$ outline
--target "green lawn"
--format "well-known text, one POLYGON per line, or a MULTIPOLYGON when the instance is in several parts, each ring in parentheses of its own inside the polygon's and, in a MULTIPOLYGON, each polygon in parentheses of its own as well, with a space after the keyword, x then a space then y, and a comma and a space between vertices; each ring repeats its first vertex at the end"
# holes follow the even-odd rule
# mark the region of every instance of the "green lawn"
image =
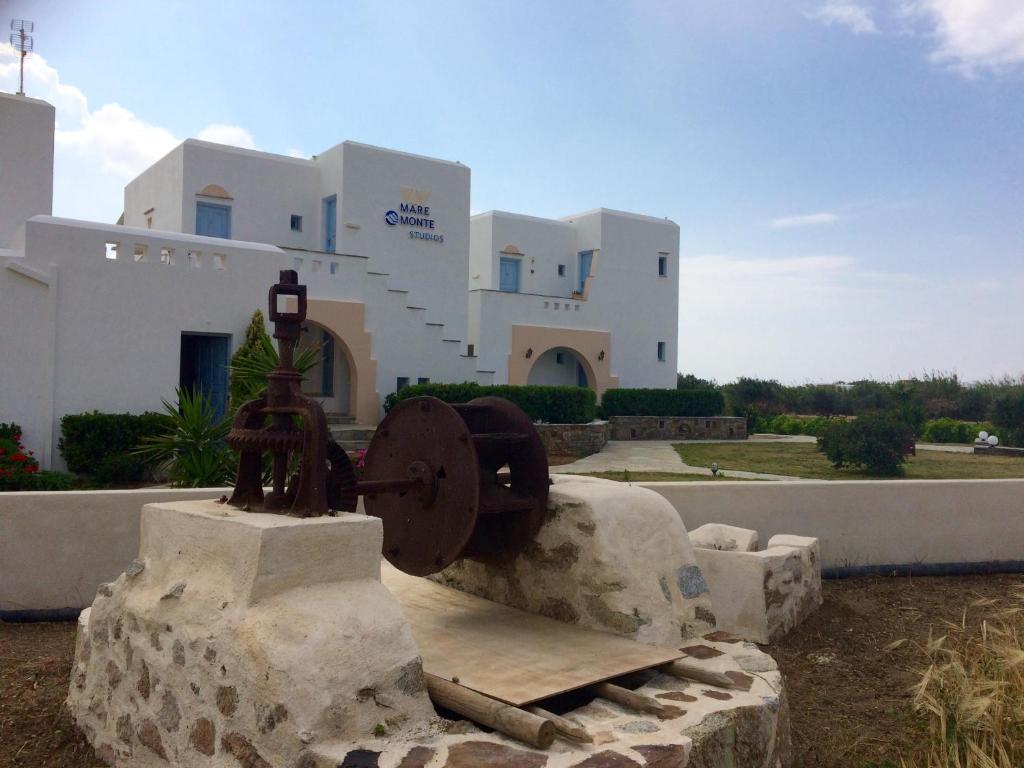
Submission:
MULTIPOLYGON (((834 469, 823 454, 819 452, 814 444, 798 443, 734 443, 678 444, 674 447, 686 465, 708 467, 716 461, 721 469, 742 470, 807 478, 832 480, 843 479, 876 479, 862 472, 834 469)), ((1024 459, 1015 457, 983 456, 922 450, 915 456, 907 457, 904 479, 979 479, 1024 478, 1024 459)))
POLYGON ((748 478, 713 477, 708 475, 685 473, 630 471, 627 479, 625 471, 618 470, 589 473, 569 473, 624 482, 671 482, 694 481, 728 481, 749 481, 748 478))

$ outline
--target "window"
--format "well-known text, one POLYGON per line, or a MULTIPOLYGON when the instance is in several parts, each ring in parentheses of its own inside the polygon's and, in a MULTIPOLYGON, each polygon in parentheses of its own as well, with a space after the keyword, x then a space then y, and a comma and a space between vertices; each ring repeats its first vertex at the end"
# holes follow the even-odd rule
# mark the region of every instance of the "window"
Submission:
POLYGON ((109 260, 116 260, 118 253, 118 243, 114 242, 105 242, 105 258, 109 260))
POLYGON ((160 263, 172 266, 175 264, 174 254, 175 252, 173 248, 165 247, 161 247, 160 252, 160 263))
POLYGON ((331 275, 337 274, 338 268, 338 262, 331 262, 330 264, 329 271, 331 275))
POLYGON ((666 342, 662 341, 657 341, 657 359, 660 361, 666 361, 666 342))
POLYGON ((226 271, 226 254, 213 253, 213 264, 215 269, 219 271, 226 271))
POLYGON ((290 217, 290 227, 291 231, 302 232, 302 216, 293 214, 290 217))
POLYGON ((520 288, 520 263, 519 259, 500 257, 499 287, 501 291, 508 292, 519 292, 520 288))
POLYGON ((428 377, 418 377, 417 382, 419 385, 426 384, 430 383, 430 378, 428 377))
POLYGON ((197 250, 189 250, 186 255, 186 262, 190 267, 198 269, 202 267, 202 252, 197 250))
POLYGON ((227 238, 231 238, 231 208, 228 206, 202 202, 196 202, 196 218, 195 235, 227 238))
POLYGON ((558 276, 564 277, 566 273, 566 265, 562 264, 558 264, 557 268, 558 276))
POLYGON ((133 258, 136 263, 146 261, 147 252, 148 250, 147 246, 140 244, 135 244, 133 250, 133 258))
POLYGON ((400 391, 404 388, 408 386, 410 381, 409 377, 401 376, 397 377, 396 386, 396 392, 400 391))
POLYGON ((467 345, 467 357, 475 357, 475 345, 471 343, 467 345))
POLYGON ((667 256, 662 255, 658 259, 658 275, 663 277, 667 276, 667 256))

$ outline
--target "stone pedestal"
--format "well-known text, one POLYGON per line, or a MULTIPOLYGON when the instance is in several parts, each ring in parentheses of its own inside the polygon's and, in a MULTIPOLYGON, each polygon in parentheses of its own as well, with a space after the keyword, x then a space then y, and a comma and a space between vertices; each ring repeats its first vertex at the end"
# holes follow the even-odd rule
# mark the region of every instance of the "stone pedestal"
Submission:
POLYGON ((454 588, 521 609, 596 630, 613 632, 650 644, 671 647, 688 638, 713 630, 715 623, 709 591, 678 513, 663 497, 653 491, 613 481, 557 474, 549 496, 547 519, 533 542, 515 558, 485 563, 472 560, 459 561, 432 578, 454 588))
POLYGON ((776 534, 769 540, 766 549, 758 551, 757 531, 716 524, 707 524, 692 531, 690 536, 697 560, 710 588, 713 605, 719 628, 751 641, 765 644, 781 638, 818 608, 822 602, 820 557, 818 538, 776 534))
POLYGON ((119 766, 294 766, 320 742, 359 741, 374 736, 406 736, 437 719, 425 691, 420 659, 408 627, 393 597, 379 581, 382 531, 379 519, 352 514, 307 519, 243 512, 219 503, 206 501, 151 504, 142 510, 139 558, 114 583, 102 585, 92 606, 82 616, 68 702, 72 714, 102 758, 119 766))

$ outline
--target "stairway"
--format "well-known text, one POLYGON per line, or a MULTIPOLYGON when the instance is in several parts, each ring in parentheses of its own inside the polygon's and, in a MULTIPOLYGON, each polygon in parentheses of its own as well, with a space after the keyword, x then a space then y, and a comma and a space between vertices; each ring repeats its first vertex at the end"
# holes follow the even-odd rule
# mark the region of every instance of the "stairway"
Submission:
POLYGON ((350 455, 358 450, 367 448, 374 435, 376 426, 356 424, 354 417, 340 414, 327 414, 328 428, 335 441, 350 455))

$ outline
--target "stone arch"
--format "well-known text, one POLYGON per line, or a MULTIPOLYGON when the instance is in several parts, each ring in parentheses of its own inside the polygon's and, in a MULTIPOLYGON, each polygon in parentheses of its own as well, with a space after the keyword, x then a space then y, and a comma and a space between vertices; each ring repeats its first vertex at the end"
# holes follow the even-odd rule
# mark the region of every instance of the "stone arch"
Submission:
POLYGON ((530 360, 531 364, 527 373, 527 384, 533 384, 557 386, 582 386, 593 389, 596 378, 593 368, 582 353, 570 347, 560 346, 553 346, 538 354, 536 350, 530 360))
POLYGON ((371 335, 365 328, 365 308, 363 302, 348 302, 311 299, 307 305, 307 320, 329 332, 340 343, 337 349, 344 354, 349 371, 349 403, 348 412, 360 424, 375 424, 379 422, 380 400, 376 387, 376 374, 377 364, 371 355, 371 335))
POLYGON ((561 348, 571 351, 579 360, 585 371, 589 387, 595 391, 599 399, 607 389, 618 387, 618 377, 611 374, 612 350, 610 332, 602 331, 523 325, 512 325, 507 381, 513 385, 524 385, 528 383, 531 370, 540 357, 551 350, 561 348))
POLYGON ((352 415, 351 381, 354 368, 354 359, 345 339, 334 333, 329 329, 307 318, 299 344, 299 350, 320 344, 321 351, 317 364, 306 373, 302 388, 303 393, 319 400, 327 414, 352 415))

